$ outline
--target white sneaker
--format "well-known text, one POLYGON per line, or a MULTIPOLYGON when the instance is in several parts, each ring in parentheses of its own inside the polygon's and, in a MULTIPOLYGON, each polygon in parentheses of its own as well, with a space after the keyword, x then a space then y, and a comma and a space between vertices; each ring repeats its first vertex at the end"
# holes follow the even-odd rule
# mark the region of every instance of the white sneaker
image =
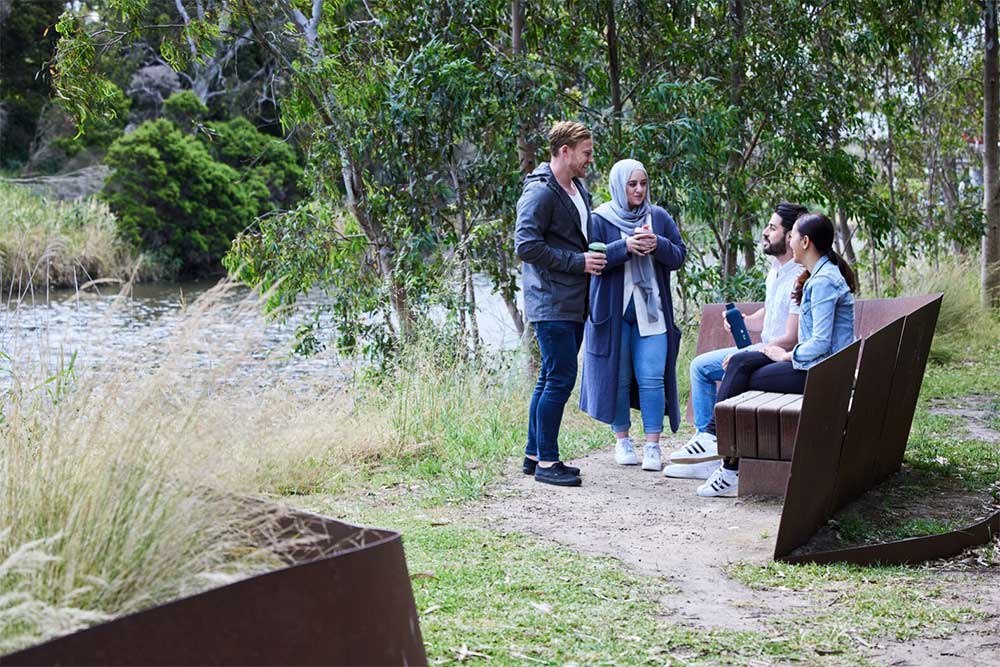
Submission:
POLYGON ((718 453, 717 440, 716 436, 705 432, 698 432, 683 447, 671 453, 669 459, 671 463, 690 464, 716 460, 723 458, 718 453))
POLYGON ((738 471, 731 471, 726 469, 720 464, 716 471, 707 479, 705 483, 698 487, 696 491, 697 495, 704 497, 735 496, 738 492, 738 471))
POLYGON ((639 462, 631 438, 624 438, 617 441, 615 449, 615 462, 620 465, 637 465, 639 462))
POLYGON ((707 461, 702 463, 692 464, 671 464, 664 467, 663 471, 664 477, 687 479, 699 479, 703 480, 708 479, 719 466, 718 462, 712 461, 707 461))
POLYGON ((649 471, 660 471, 662 467, 660 446, 656 444, 645 443, 641 469, 649 471))

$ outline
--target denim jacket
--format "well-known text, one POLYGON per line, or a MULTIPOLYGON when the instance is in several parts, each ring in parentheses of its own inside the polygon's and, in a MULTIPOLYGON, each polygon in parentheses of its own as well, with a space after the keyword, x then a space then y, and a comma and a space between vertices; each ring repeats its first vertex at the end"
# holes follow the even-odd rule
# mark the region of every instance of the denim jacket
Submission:
POLYGON ((836 263, 824 257, 819 260, 803 288, 798 329, 799 342, 792 350, 792 362, 794 369, 807 370, 850 344, 854 341, 854 298, 836 263))

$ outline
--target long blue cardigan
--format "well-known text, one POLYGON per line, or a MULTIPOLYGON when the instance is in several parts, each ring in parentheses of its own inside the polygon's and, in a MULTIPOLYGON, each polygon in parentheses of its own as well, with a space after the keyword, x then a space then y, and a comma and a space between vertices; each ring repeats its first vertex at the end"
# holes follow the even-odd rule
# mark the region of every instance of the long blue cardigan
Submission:
MULTIPOLYGON (((589 241, 607 244, 607 266, 600 276, 591 276, 589 298, 589 313, 585 325, 580 408, 597 420, 610 424, 614 417, 623 313, 623 303, 625 264, 634 256, 628 253, 620 230, 596 214, 592 214, 589 241)), ((676 363, 681 333, 674 321, 670 284, 670 271, 680 269, 687 251, 674 220, 662 207, 652 206, 652 226, 658 242, 652 258, 666 319, 668 353, 664 370, 665 410, 672 431, 677 432, 680 420, 676 381, 676 363)), ((631 393, 631 406, 638 409, 638 386, 633 375, 631 393)))

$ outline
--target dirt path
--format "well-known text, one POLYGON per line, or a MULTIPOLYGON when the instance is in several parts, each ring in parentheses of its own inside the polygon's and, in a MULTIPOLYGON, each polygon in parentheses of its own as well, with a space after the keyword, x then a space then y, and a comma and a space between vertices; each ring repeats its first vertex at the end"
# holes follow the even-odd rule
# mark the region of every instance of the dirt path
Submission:
MULTIPOLYGON (((789 618, 827 604, 821 594, 770 590, 764 596, 728 578, 720 568, 733 561, 768 562, 772 556, 781 508, 778 502, 759 500, 698 498, 694 492, 699 481, 668 479, 659 474, 614 464, 607 450, 573 461, 583 469, 584 486, 566 489, 537 484, 530 476, 510 475, 481 508, 482 519, 491 526, 524 532, 568 546, 583 553, 616 557, 642 574, 666 578, 661 604, 668 619, 692 627, 760 631, 761 619, 777 614, 789 618)), ((1000 575, 990 574, 949 573, 957 605, 972 606, 988 614, 983 621, 961 626, 950 637, 903 643, 890 641, 873 644, 868 652, 877 665, 1000 665, 1000 575)), ((678 441, 664 445, 664 451, 680 445, 678 441)))
POLYGON ((556 541, 585 553, 616 557, 642 573, 668 579, 663 603, 671 614, 699 627, 745 630, 760 629, 759 615, 775 610, 790 610, 806 604, 799 595, 781 593, 764 597, 727 579, 720 567, 734 561, 767 562, 772 556, 781 507, 777 502, 698 498, 695 494, 698 480, 667 479, 660 474, 614 464, 609 452, 599 452, 573 462, 583 469, 584 485, 578 488, 560 488, 539 484, 527 475, 512 476, 483 509, 491 522, 499 519, 505 527, 556 541))

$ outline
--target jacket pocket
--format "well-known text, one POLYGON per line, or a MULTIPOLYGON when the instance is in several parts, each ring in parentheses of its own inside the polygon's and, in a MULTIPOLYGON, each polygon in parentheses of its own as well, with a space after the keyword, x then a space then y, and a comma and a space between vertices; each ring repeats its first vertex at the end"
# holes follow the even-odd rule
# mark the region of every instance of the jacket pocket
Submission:
POLYGON ((612 326, 610 315, 599 322, 595 322, 592 318, 588 318, 585 328, 584 341, 585 352, 597 356, 606 357, 610 355, 612 326))

